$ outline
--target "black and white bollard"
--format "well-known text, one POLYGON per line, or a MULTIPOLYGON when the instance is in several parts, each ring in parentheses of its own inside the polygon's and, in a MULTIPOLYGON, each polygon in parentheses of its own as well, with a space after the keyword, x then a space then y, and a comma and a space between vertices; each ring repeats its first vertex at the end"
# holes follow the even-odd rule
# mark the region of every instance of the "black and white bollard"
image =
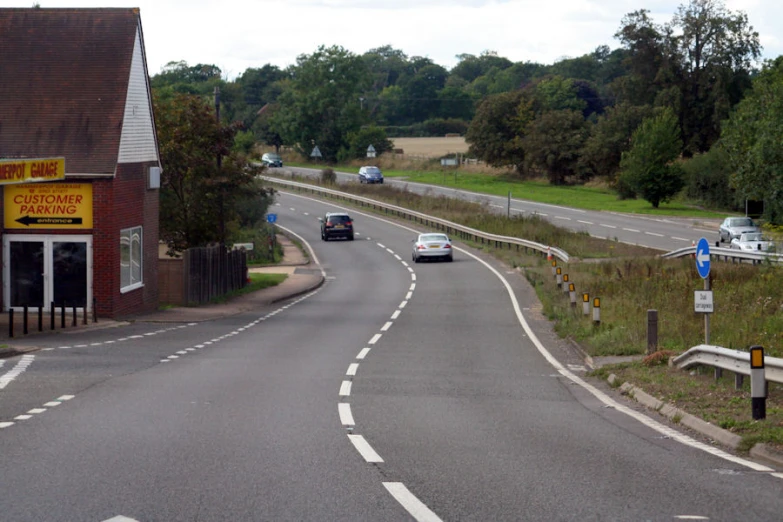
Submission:
POLYGON ((750 374, 751 382, 752 418, 755 420, 761 420, 766 418, 766 384, 763 347, 759 346, 750 346, 750 359, 751 367, 750 374))

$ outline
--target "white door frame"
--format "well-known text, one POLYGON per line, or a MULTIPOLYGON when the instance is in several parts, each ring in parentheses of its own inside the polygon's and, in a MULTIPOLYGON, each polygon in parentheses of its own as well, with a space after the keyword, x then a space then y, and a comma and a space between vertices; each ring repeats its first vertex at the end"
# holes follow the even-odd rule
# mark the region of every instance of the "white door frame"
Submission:
MULTIPOLYGON (((86 297, 87 312, 92 310, 93 285, 93 235, 17 234, 3 234, 3 296, 4 310, 6 311, 12 308, 16 311, 23 309, 20 307, 10 307, 10 242, 44 242, 44 311, 49 311, 54 289, 54 283, 52 275, 53 267, 53 242, 85 242, 87 246, 86 258, 87 266, 87 288, 86 297)), ((77 307, 77 311, 84 311, 83 307, 77 307)))

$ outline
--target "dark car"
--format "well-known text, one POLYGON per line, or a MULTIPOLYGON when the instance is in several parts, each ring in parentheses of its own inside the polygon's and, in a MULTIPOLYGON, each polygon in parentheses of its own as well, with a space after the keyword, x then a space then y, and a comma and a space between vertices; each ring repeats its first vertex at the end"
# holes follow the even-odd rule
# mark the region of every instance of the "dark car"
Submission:
POLYGON ((332 238, 341 237, 350 240, 354 240, 354 235, 353 222, 350 216, 345 213, 328 213, 322 218, 318 218, 321 224, 321 236, 322 240, 327 241, 332 238))
POLYGON ((283 165, 282 157, 278 154, 274 153, 265 153, 262 157, 261 161, 264 166, 269 167, 282 167, 283 165))
POLYGON ((377 167, 373 166, 364 166, 360 168, 358 176, 360 183, 383 183, 383 175, 381 169, 377 167))

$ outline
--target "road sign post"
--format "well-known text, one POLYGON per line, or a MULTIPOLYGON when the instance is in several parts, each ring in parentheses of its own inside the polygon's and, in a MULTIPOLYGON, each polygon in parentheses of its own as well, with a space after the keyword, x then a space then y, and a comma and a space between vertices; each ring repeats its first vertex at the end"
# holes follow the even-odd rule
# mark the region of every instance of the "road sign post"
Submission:
POLYGON ((695 311, 704 313, 705 325, 705 344, 709 345, 710 341, 710 315, 714 309, 709 277, 711 268, 710 255, 710 248, 708 240, 702 237, 697 243, 695 253, 697 271, 704 281, 704 291, 695 293, 695 311))

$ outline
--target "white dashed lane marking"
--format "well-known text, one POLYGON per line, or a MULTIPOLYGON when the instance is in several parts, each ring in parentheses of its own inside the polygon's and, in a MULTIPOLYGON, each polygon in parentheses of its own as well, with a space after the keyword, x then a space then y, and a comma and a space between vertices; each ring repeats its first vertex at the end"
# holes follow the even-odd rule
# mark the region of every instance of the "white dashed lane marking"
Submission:
POLYGON ((397 482, 384 482, 383 485, 389 492, 409 513, 417 522, 441 522, 440 518, 406 488, 404 484, 397 482))
POLYGON ((381 331, 385 332, 389 330, 393 323, 392 322, 388 322, 384 324, 384 325, 381 329, 381 331))
POLYGON ((348 434, 349 439, 357 450, 368 463, 380 463, 384 462, 383 460, 364 438, 362 435, 348 434))
POLYGON ((371 349, 368 347, 364 347, 359 353, 356 358, 361 360, 365 358, 370 351, 371 349))
POLYGON ((342 381, 339 393, 339 395, 345 397, 350 396, 352 386, 352 382, 350 381, 342 381))
POLYGON ((342 425, 347 426, 354 426, 355 424, 353 416, 351 411, 351 407, 349 403, 338 403, 338 411, 340 419, 342 425))
POLYGON ((368 344, 372 345, 376 344, 378 340, 382 337, 382 334, 375 334, 368 343, 368 344))
POLYGON ((601 228, 602 227, 613 229, 615 229, 618 227, 616 226, 605 224, 600 224, 601 228))
POLYGON ((631 232, 640 233, 640 230, 635 229, 623 228, 622 230, 631 232))
POLYGON ((346 372, 347 377, 348 376, 355 376, 357 372, 359 365, 358 363, 351 363, 348 368, 346 372))

